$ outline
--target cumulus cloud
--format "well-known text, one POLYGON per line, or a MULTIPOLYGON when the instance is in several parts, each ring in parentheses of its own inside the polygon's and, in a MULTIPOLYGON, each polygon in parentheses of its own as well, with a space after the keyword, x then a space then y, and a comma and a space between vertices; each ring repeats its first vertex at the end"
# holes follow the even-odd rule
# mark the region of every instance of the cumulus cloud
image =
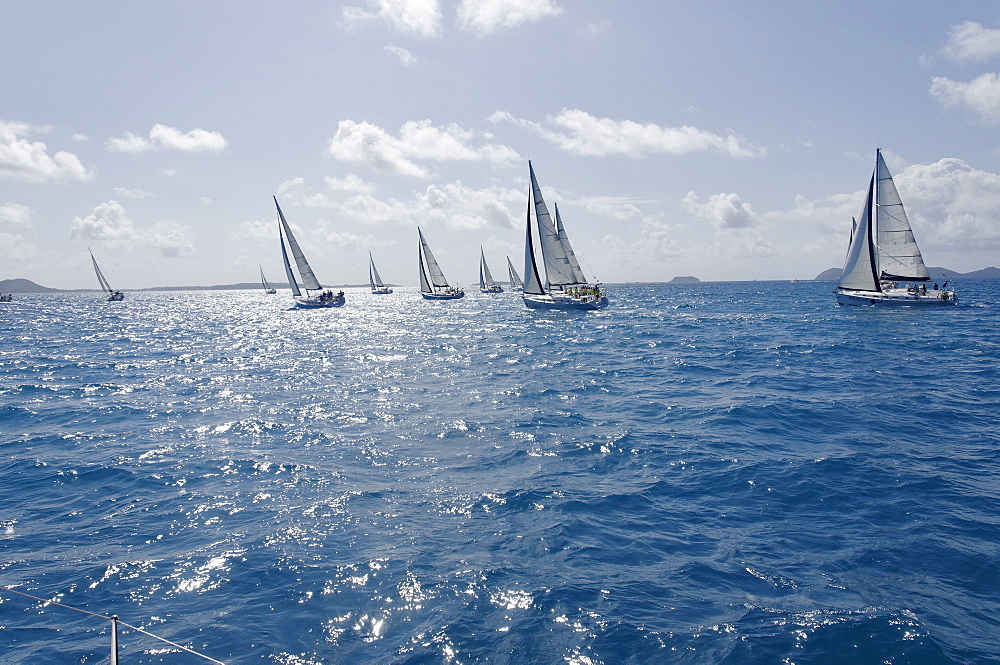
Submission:
POLYGON ((442 34, 442 18, 439 0, 368 0, 368 10, 354 6, 345 7, 342 14, 345 24, 349 27, 356 27, 372 22, 382 22, 387 24, 396 32, 416 35, 422 37, 436 37, 442 34))
POLYGON ((360 177, 355 174, 349 174, 343 178, 339 178, 328 176, 323 179, 329 189, 336 191, 352 192, 369 194, 374 191, 374 185, 363 181, 360 177))
POLYGON ((372 235, 359 235, 347 232, 333 230, 329 227, 329 223, 323 222, 320 226, 320 233, 327 244, 339 249, 354 250, 365 250, 378 244, 376 238, 372 235))
POLYGON ((966 83, 958 82, 942 77, 933 78, 929 93, 946 107, 964 107, 976 113, 985 121, 991 123, 1000 123, 1000 77, 995 73, 985 73, 966 83))
POLYGON ((586 209, 603 217, 618 220, 625 220, 638 218, 642 216, 641 210, 633 200, 616 197, 585 197, 580 201, 586 209))
POLYGON ((642 223, 638 237, 635 241, 627 241, 621 238, 609 235, 602 240, 602 245, 609 254, 613 254, 620 263, 626 266, 633 266, 638 262, 650 266, 665 263, 682 255, 683 251, 680 245, 674 237, 673 229, 664 222, 650 218, 645 218, 642 223))
POLYGON ((711 196, 707 203, 699 203, 697 195, 692 190, 684 198, 682 202, 683 207, 698 218, 710 222, 717 229, 744 229, 754 225, 757 217, 750 204, 742 201, 739 195, 734 193, 721 193, 711 196))
POLYGON ((392 45, 384 47, 385 51, 396 58, 401 64, 408 67, 416 64, 417 58, 408 50, 404 48, 392 45))
POLYGON ((490 134, 462 128, 454 124, 436 128, 429 120, 411 121, 404 124, 398 137, 392 136, 382 128, 367 122, 356 122, 352 120, 342 120, 334 137, 330 140, 327 153, 340 161, 365 163, 377 170, 422 178, 430 177, 429 170, 416 162, 420 160, 449 161, 486 161, 498 164, 508 164, 519 158, 515 151, 505 146, 489 142, 494 138, 490 134), (472 144, 487 141, 481 145, 472 144))
POLYGON ((30 219, 31 213, 31 209, 27 206, 15 203, 7 203, 0 206, 0 224, 15 226, 31 227, 31 223, 30 219))
POLYGON ((592 156, 623 155, 636 158, 656 154, 682 154, 710 150, 716 150, 734 157, 745 158, 763 156, 767 151, 752 146, 742 138, 732 133, 720 134, 689 126, 667 127, 656 124, 596 117, 582 110, 564 108, 558 115, 548 117, 544 124, 516 118, 507 112, 499 111, 489 116, 492 122, 511 122, 538 135, 570 153, 592 156))
POLYGON ((186 152, 219 152, 227 148, 228 142, 220 133, 197 128, 185 133, 175 128, 156 123, 145 138, 126 131, 125 137, 113 137, 108 139, 104 145, 109 152, 141 153, 156 150, 176 150, 186 152))
POLYGON ((984 28, 980 23, 968 21, 959 25, 951 26, 948 42, 943 50, 944 55, 953 61, 961 63, 970 62, 983 62, 1000 54, 1000 29, 994 29, 984 28))
POLYGON ((93 177, 93 173, 84 167, 77 156, 69 152, 59 151, 50 157, 46 144, 42 142, 32 142, 25 137, 38 130, 30 125, 18 122, 7 122, 0 120, 0 177, 27 182, 68 181, 87 181, 93 177))
POLYGON ((145 238, 143 244, 159 251, 165 257, 172 258, 191 255, 196 252, 193 244, 194 234, 191 227, 167 221, 161 221, 153 224, 151 228, 143 234, 145 238))
POLYGON ((553 0, 462 0, 456 11, 457 26, 462 30, 472 32, 481 36, 561 14, 562 10, 553 0))
POLYGON ((95 207, 92 213, 83 217, 75 217, 71 225, 71 237, 79 239, 99 241, 113 247, 130 247, 134 245, 138 237, 134 224, 128 217, 123 207, 116 201, 110 200, 95 207))
POLYGON ((32 259, 39 255, 37 247, 20 234, 6 233, 0 233, 0 258, 11 261, 27 261, 32 259))

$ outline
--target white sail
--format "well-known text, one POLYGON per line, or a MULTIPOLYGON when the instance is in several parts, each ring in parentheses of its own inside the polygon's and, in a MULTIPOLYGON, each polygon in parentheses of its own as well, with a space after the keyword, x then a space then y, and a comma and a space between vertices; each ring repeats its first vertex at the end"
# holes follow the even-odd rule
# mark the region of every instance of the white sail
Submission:
POLYGON ((873 227, 872 200, 875 181, 873 175, 861 214, 855 228, 842 274, 838 286, 845 289, 852 289, 868 291, 879 291, 879 284, 876 278, 873 247, 871 239, 873 227))
POLYGON ((512 289, 523 289, 523 282, 520 277, 517 273, 508 256, 507 261, 509 273, 509 277, 512 289))
POLYGON ((287 253, 283 234, 279 230, 283 262, 291 291, 294 297, 299 297, 301 293, 291 268, 287 253))
POLYGON ((267 281, 262 269, 262 266, 258 266, 260 267, 260 274, 263 288, 266 293, 273 293, 273 290, 267 281))
POLYGON ((370 283, 373 290, 377 288, 384 288, 385 286, 377 270, 371 253, 369 251, 370 259, 370 283))
POLYGON ((434 291, 437 288, 447 288, 449 285, 438 263, 434 257, 421 232, 418 226, 418 231, 420 247, 420 255, 421 291, 429 293, 434 291))
POLYGON ((538 230, 539 242, 546 274, 547 286, 560 286, 580 283, 575 276, 564 246, 560 239, 558 231, 548 211, 529 160, 529 167, 531 186, 535 209, 536 223, 538 230))
POLYGON ((289 226, 286 221, 275 197, 275 202, 281 226, 290 247, 304 287, 307 290, 323 290, 304 255, 289 226))
POLYGON ((480 279, 480 286, 481 290, 491 290, 495 289, 496 285, 488 267, 482 247, 481 248, 480 279))
POLYGON ((879 149, 876 164, 877 179, 876 186, 876 226, 877 232, 875 239, 878 255, 879 278, 887 280, 926 281, 930 279, 900 198, 890 173, 879 149))
POLYGON ((110 295, 114 293, 114 291, 110 286, 107 280, 104 276, 92 252, 88 249, 91 256, 93 265, 102 290, 110 295))
POLYGON ((554 204, 556 223, 556 229, 559 240, 567 257, 569 264, 574 276, 575 283, 580 284, 586 284, 587 280, 573 250, 561 220, 557 203, 554 204))
POLYGON ((535 258, 534 245, 532 235, 531 202, 531 194, 529 193, 527 218, 526 223, 525 254, 525 280, 523 286, 523 293, 530 295, 544 295, 545 292, 541 282, 535 258))

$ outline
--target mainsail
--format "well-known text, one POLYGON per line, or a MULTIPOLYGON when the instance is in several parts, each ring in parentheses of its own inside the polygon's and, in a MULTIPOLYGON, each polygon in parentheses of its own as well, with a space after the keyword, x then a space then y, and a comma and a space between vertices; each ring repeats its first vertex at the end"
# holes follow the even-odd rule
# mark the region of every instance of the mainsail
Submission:
POLYGON ((110 286, 107 280, 104 276, 91 250, 88 249, 91 255, 93 266, 102 289, 110 295, 114 293, 114 291, 110 286))
POLYGON ((481 247, 480 280, 480 287, 482 290, 495 289, 496 285, 493 279, 485 259, 483 248, 481 247))
POLYGON ((544 295, 545 291, 541 283, 536 262, 532 234, 531 211, 531 195, 529 192, 526 226, 525 255, 525 279, 523 293, 530 295, 544 295))
POLYGON ((370 283, 373 290, 377 288, 384 288, 384 285, 375 266, 371 252, 369 252, 370 258, 370 283))
POLYGON ((562 286, 582 283, 576 277, 565 246, 560 238, 560 234, 548 211, 531 165, 529 160, 529 170, 540 246, 546 273, 547 286, 562 286))
POLYGON ((508 256, 507 261, 509 273, 509 277, 512 289, 516 290, 519 289, 523 289, 523 283, 520 277, 517 273, 512 264, 508 256))
POLYGON ((887 280, 926 281, 930 279, 911 228, 903 205, 881 152, 877 150, 876 170, 877 174, 876 193, 876 222, 877 234, 875 239, 878 255, 879 278, 887 280))
POLYGON ((322 290, 322 287, 318 281, 293 234, 290 227, 286 221, 275 197, 274 199, 279 217, 281 227, 284 231, 284 235, 290 247, 304 287, 307 291, 312 290, 322 290))
POLYGON ((419 244, 420 275, 421 283, 421 292, 430 293, 434 292, 435 288, 446 288, 449 286, 438 263, 434 257, 421 232, 418 226, 419 244))

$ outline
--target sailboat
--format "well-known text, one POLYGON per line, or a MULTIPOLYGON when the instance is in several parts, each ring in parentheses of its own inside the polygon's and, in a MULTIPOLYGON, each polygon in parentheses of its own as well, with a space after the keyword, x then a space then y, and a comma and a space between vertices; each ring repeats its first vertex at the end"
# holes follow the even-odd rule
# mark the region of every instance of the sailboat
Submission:
POLYGON ((261 265, 260 268, 260 275, 263 288, 266 294, 276 294, 276 289, 270 286, 265 277, 261 265))
POLYGON ((377 270, 372 257, 371 252, 369 252, 370 260, 370 278, 371 294, 390 294, 393 292, 391 288, 387 287, 383 282, 377 270))
POLYGON ((107 301, 111 302, 118 301, 122 301, 124 298, 124 294, 122 291, 112 289, 107 280, 104 276, 91 250, 88 249, 91 256, 93 265, 99 282, 102 289, 107 295, 107 301))
POLYGON ((606 293, 599 284, 588 282, 575 255, 556 207, 556 218, 553 222, 543 198, 530 161, 529 162, 530 183, 525 242, 525 279, 522 295, 526 307, 537 309, 590 310, 602 308, 608 304, 606 293), (532 227, 532 200, 535 213, 535 229, 541 253, 545 279, 543 284, 535 254, 532 227))
POLYGON ((924 305, 957 304, 956 290, 938 289, 936 283, 929 289, 930 278, 906 215, 903 205, 881 152, 877 150, 876 163, 860 218, 854 221, 849 248, 840 280, 834 292, 840 305, 924 305))
POLYGON ((480 279, 480 291, 484 293, 503 293, 502 287, 496 284, 493 279, 485 259, 485 256, 481 245, 480 279))
POLYGON ((511 286, 511 290, 517 292, 523 291, 523 282, 517 273, 508 256, 507 258, 507 262, 509 273, 509 278, 511 286))
POLYGON ((282 258, 296 307, 303 308, 336 307, 344 305, 345 299, 343 290, 336 294, 331 290, 323 288, 317 279, 283 215, 275 196, 274 198, 279 219, 279 235, 281 239, 282 258), (303 287, 301 292, 292 271, 285 245, 286 240, 291 250, 297 266, 303 287))
POLYGON ((418 226, 419 246, 419 262, 421 295, 426 299, 440 300, 461 298, 465 295, 463 290, 458 287, 453 287, 449 285, 438 263, 434 257, 418 226))

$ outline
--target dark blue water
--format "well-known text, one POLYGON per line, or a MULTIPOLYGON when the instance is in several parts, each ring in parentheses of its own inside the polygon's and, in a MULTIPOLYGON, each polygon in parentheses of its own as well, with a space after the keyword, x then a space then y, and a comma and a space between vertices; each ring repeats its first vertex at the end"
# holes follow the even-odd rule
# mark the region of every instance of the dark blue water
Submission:
MULTIPOLYGON (((256 292, 130 293, 123 303, 105 303, 95 294, 21 296, 0 309, 0 584, 132 623, 232 664, 405 663, 571 663, 1000 663, 1000 282, 962 282, 959 307, 888 310, 837 307, 828 282, 613 285, 611 308, 594 314, 528 311, 512 293, 432 304, 406 288, 386 297, 349 290, 347 307, 326 311, 290 311, 287 296, 256 292)), ((0 592, 0 662, 99 663, 108 659, 108 626, 101 620, 0 592)), ((131 631, 122 632, 123 663, 204 663, 131 631)))

